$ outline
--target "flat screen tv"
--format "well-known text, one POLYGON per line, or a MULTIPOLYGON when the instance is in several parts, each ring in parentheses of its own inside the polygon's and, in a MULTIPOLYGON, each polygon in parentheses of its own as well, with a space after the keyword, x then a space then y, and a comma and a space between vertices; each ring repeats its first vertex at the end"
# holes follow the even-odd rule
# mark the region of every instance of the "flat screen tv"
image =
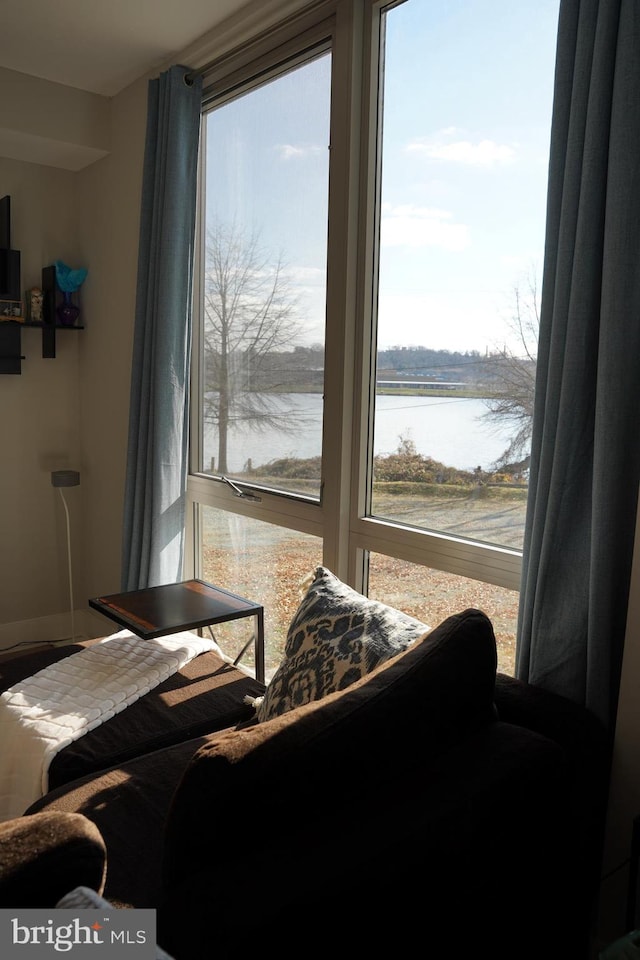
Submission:
POLYGON ((11 218, 10 195, 0 198, 0 300, 21 300, 20 264, 20 252, 11 248, 11 218))
POLYGON ((0 249, 7 250, 11 248, 10 236, 11 232, 10 199, 10 195, 0 198, 0 249))

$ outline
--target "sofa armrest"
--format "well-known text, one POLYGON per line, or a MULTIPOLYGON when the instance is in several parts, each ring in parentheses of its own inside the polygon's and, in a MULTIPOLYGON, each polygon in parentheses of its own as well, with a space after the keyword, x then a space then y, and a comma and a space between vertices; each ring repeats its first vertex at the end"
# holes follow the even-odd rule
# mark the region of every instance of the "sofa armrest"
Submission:
MULTIPOLYGON (((574 930, 576 911, 566 873, 570 861, 565 855, 565 772, 561 748, 527 729, 488 721, 437 758, 422 751, 420 730, 406 730, 414 745, 398 768, 383 753, 365 770, 343 771, 315 782, 308 769, 250 793, 262 825, 257 831, 243 818, 232 830, 224 817, 221 829, 213 830, 198 817, 185 824, 180 842, 194 821, 203 825, 195 834, 202 853, 166 873, 165 898, 158 911, 159 941, 178 960, 206 956, 211 942, 211 916, 203 906, 215 895, 215 956, 221 960, 237 960, 265 936, 295 945, 306 960, 323 960, 330 955, 408 957, 416 954, 416 942, 429 957, 491 956, 495 960, 547 960, 550 940, 561 940, 556 921, 574 930), (334 917, 343 916, 338 934, 334 917)), ((302 763, 308 750, 301 743, 302 763)))
POLYGON ((82 814, 73 813, 43 812, 10 820, 0 824, 0 906, 25 908, 52 907, 68 892, 78 886, 85 886, 99 893, 103 891, 106 869, 106 847, 98 828, 82 814))
POLYGON ((497 674, 495 689, 495 702, 499 720, 528 729, 553 741, 562 748, 568 779, 568 797, 571 807, 576 839, 575 859, 587 887, 595 895, 598 886, 604 838, 611 756, 610 738, 604 726, 594 714, 583 706, 558 694, 503 674, 497 674))
POLYGON ((608 753, 608 741, 605 729, 596 716, 584 707, 568 699, 534 684, 530 684, 498 672, 496 677, 495 700, 498 715, 501 720, 523 726, 557 742, 573 755, 587 753, 591 759, 595 752, 606 758, 608 753))

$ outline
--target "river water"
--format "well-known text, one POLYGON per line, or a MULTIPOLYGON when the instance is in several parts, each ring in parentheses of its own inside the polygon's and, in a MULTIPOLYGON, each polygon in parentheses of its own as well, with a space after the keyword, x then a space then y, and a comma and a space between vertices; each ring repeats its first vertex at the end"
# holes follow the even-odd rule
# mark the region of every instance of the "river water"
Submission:
MULTIPOLYGON (((473 470, 478 466, 488 471, 508 445, 511 431, 481 418, 488 408, 483 400, 454 397, 413 397, 384 395, 376 398, 374 451, 376 455, 394 453, 398 448, 401 438, 413 441, 418 453, 455 468, 473 470)), ((270 428, 261 432, 251 431, 241 425, 230 429, 228 440, 228 468, 230 473, 241 473, 249 457, 255 467, 276 459, 285 458, 305 459, 321 455, 321 439, 322 398, 320 394, 282 394, 278 401, 281 418, 293 428, 288 432, 270 428)), ((217 457, 217 430, 210 427, 205 431, 204 462, 206 469, 212 457, 217 457)))

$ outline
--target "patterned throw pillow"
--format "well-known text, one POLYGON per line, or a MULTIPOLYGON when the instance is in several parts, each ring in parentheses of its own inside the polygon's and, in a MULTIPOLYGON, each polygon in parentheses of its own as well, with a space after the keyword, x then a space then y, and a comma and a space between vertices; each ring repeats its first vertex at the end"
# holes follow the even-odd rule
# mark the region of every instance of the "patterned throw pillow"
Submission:
POLYGON ((422 622, 380 602, 368 599, 345 584, 323 566, 317 568, 288 630, 284 658, 273 676, 257 709, 257 720, 264 721, 350 685, 379 664, 399 653, 431 629, 422 622))

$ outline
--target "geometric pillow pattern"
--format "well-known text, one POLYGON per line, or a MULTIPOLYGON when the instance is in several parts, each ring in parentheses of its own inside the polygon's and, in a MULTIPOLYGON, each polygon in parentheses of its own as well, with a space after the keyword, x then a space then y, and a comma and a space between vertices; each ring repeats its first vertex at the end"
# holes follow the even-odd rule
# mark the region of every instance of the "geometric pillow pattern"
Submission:
POLYGON ((348 686, 380 664, 401 652, 430 630, 426 624, 378 601, 369 599, 345 584, 325 567, 319 566, 303 586, 306 591, 288 629, 283 660, 275 672, 256 711, 257 720, 261 722, 348 686))

